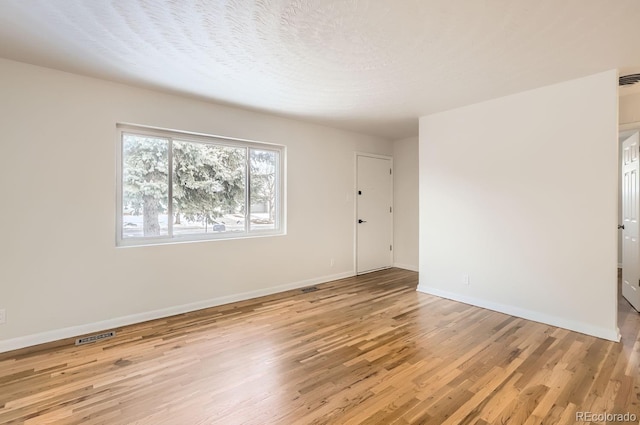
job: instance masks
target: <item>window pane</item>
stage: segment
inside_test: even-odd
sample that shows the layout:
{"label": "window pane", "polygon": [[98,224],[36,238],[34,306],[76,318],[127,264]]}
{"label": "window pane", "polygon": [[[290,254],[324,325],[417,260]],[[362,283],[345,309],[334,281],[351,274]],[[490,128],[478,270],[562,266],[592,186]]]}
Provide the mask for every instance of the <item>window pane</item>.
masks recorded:
{"label": "window pane", "polygon": [[165,236],[168,234],[167,216],[168,196],[168,153],[169,143],[167,139],[130,134],[124,133],[123,139],[122,180],[123,184],[122,197],[122,238]]}
{"label": "window pane", "polygon": [[245,232],[245,199],[246,149],[210,144],[179,141],[174,141],[173,146],[173,235],[240,232]]}
{"label": "window pane", "polygon": [[278,214],[278,192],[277,172],[279,156],[279,152],[267,150],[250,149],[250,181],[251,189],[250,193],[251,209],[250,226],[251,230],[273,230],[278,228],[277,218]]}

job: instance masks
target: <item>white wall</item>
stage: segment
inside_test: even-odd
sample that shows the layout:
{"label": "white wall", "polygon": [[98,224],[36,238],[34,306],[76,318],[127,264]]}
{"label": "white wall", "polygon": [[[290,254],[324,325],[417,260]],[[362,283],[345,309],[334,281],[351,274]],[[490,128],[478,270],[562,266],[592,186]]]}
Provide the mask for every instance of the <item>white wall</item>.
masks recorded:
{"label": "white wall", "polygon": [[418,137],[412,137],[393,142],[394,170],[394,265],[401,268],[418,271],[418,223],[419,219],[418,208]]}
{"label": "white wall", "polygon": [[[617,339],[616,231],[617,219],[617,72],[613,70],[595,75],[421,118],[420,123],[420,290],[426,292],[608,339]],[[469,286],[464,283],[464,274],[469,274]]]}
{"label": "white wall", "polygon": [[[0,214],[4,237],[0,253],[0,307],[7,310],[7,323],[0,326],[0,351],[136,321],[276,291],[353,274],[354,151],[391,155],[392,143],[382,139],[223,106],[13,62],[0,59],[0,127],[2,131],[2,163],[0,181],[3,203]],[[276,237],[125,248],[115,248],[115,179],[116,125],[123,122],[277,143],[287,145],[288,235]]]}

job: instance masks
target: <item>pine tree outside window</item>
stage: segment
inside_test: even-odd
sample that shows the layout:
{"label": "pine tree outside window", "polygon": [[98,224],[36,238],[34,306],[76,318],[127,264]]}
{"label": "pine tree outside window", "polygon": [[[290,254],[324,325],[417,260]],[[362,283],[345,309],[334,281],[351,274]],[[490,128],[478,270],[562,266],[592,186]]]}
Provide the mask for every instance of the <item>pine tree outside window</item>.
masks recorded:
{"label": "pine tree outside window", "polygon": [[283,146],[240,140],[119,125],[117,246],[124,246],[276,235],[284,233],[283,182]]}

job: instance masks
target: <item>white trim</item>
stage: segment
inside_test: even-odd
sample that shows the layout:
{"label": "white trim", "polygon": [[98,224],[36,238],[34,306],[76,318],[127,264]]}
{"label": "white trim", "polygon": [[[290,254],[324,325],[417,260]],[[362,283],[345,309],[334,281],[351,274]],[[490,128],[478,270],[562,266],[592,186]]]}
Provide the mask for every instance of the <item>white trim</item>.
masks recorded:
{"label": "white trim", "polygon": [[518,317],[537,322],[559,327],[573,331],[617,342],[620,341],[621,336],[618,328],[612,329],[597,327],[584,323],[525,309],[509,305],[502,304],[469,296],[453,293],[422,285],[418,285],[417,291],[428,294],[479,307]]}
{"label": "white trim", "polygon": [[233,144],[237,144],[238,146],[253,145],[256,147],[267,145],[271,145],[275,147],[281,147],[285,146],[278,143],[268,142],[257,140],[240,138],[224,135],[187,131],[179,129],[175,129],[159,127],[135,123],[119,122],[116,124],[116,128],[132,131],[142,131],[148,134],[165,138],[168,136],[179,134],[192,139],[199,139],[204,141],[212,139],[220,139]]}
{"label": "white trim", "polygon": [[357,239],[358,231],[358,222],[357,224],[358,216],[358,152],[355,152],[354,156],[354,160],[353,189],[353,252],[353,267],[354,275],[358,275],[357,268],[357,259],[358,237]]}
{"label": "white trim", "polygon": [[263,289],[234,294],[177,306],[172,306],[156,310],[80,325],[33,334],[6,340],[0,340],[0,353],[87,334],[162,318],[217,306],[251,299],[309,286],[346,278],[354,276],[354,272],[345,272],[337,274],[314,278]]}
{"label": "white trim", "polygon": [[385,266],[387,267],[383,267],[365,271],[358,274],[356,275],[361,276],[362,276],[367,274],[389,269],[393,267],[394,266]]}
{"label": "white trim", "polygon": [[416,272],[419,272],[419,269],[417,265],[410,265],[399,263],[394,263],[393,266],[394,267]]}
{"label": "white trim", "polygon": [[393,160],[393,156],[381,154],[377,154],[365,152],[357,151],[355,153],[356,157],[359,156],[363,156],[372,158]]}
{"label": "white trim", "polygon": [[633,122],[621,124],[619,126],[619,132],[623,132],[633,130],[640,129],[640,121],[636,121],[638,122]]}

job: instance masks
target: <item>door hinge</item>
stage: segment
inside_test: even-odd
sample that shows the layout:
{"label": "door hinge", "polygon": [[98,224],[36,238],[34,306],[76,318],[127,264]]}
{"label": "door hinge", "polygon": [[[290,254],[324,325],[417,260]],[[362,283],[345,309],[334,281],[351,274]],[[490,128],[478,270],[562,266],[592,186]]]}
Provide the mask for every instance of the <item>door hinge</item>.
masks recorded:
{"label": "door hinge", "polygon": [[392,213],[392,207],[390,207],[390,213]]}
{"label": "door hinge", "polygon": [[392,175],[392,170],[390,167],[390,175]]}
{"label": "door hinge", "polygon": [[392,245],[390,245],[390,251],[392,251]]}

